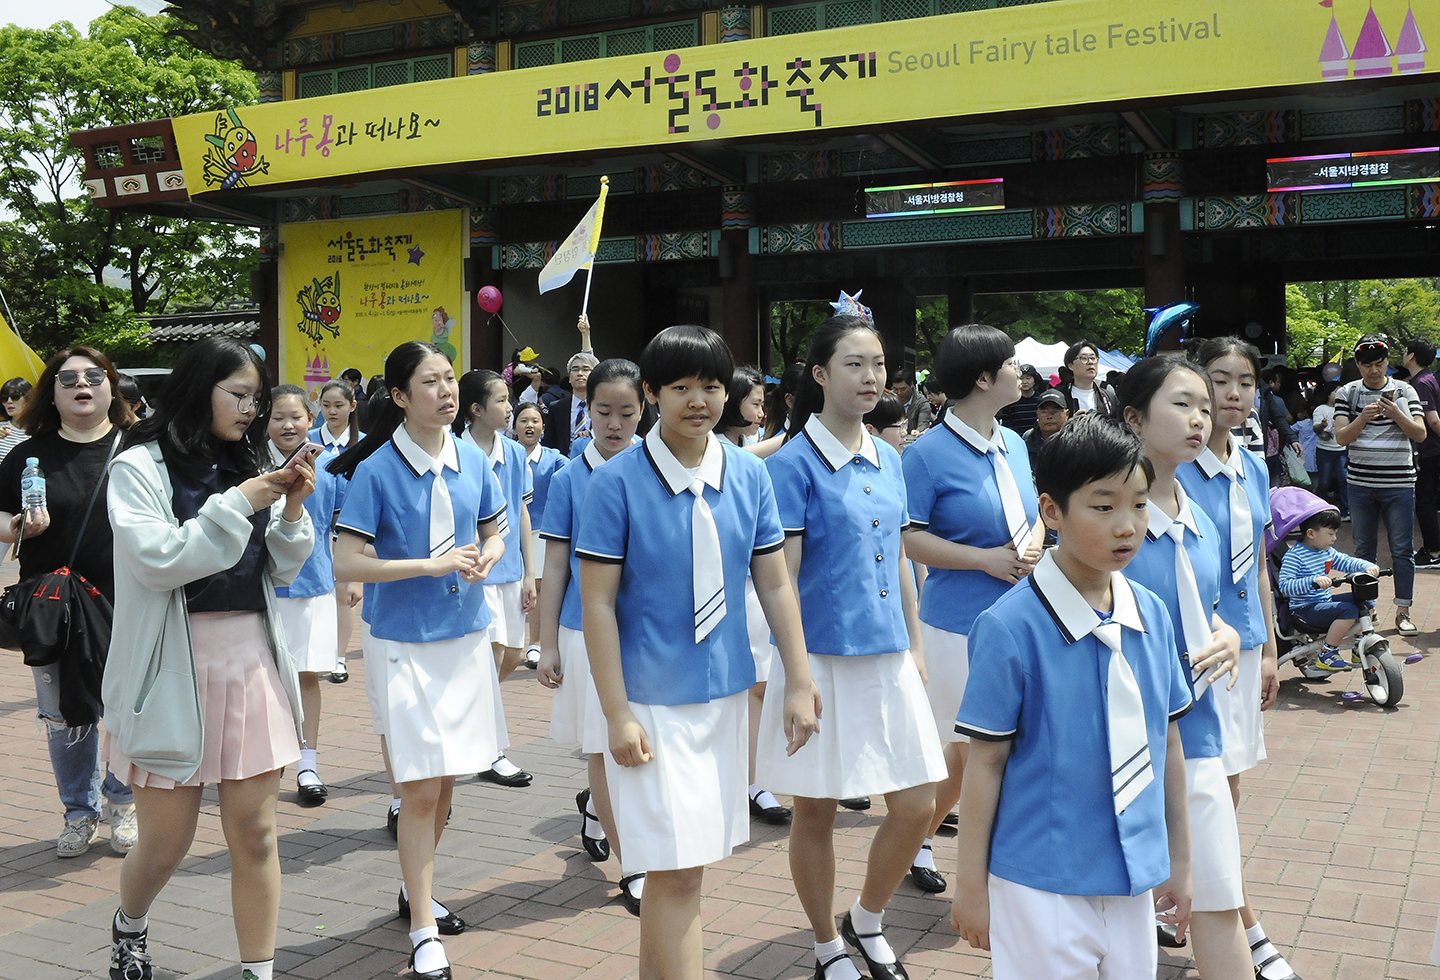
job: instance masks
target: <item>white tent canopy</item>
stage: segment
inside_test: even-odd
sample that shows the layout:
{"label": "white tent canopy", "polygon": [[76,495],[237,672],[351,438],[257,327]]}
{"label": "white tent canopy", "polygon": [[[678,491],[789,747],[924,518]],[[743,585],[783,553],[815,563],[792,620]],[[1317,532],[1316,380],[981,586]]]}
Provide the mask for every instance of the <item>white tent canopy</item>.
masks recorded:
{"label": "white tent canopy", "polygon": [[1047,345],[1041,344],[1029,336],[1016,344],[1016,363],[1022,365],[1028,364],[1035,367],[1044,378],[1057,371],[1063,362],[1063,356],[1069,345],[1063,342]]}

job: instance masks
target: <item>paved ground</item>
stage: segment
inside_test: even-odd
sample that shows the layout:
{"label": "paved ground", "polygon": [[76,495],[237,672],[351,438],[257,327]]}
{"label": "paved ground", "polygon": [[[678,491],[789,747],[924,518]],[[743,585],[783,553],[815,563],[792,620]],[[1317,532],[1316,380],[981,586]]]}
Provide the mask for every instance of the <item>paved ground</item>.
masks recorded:
{"label": "paved ground", "polygon": [[[1434,781],[1440,732],[1440,660],[1431,658],[1407,668],[1405,701],[1392,712],[1341,699],[1347,680],[1303,683],[1287,672],[1280,705],[1266,717],[1270,760],[1245,779],[1240,818],[1250,895],[1270,933],[1304,977],[1423,980],[1440,977],[1428,960],[1440,901],[1440,803]],[[457,787],[454,817],[437,859],[437,893],[472,924],[469,933],[445,942],[458,980],[488,975],[549,980],[612,980],[635,975],[638,923],[618,902],[616,863],[592,864],[580,848],[573,797],[584,781],[581,760],[545,738],[550,697],[524,669],[503,686],[517,761],[537,776],[534,787],[510,791],[468,779]],[[279,807],[284,880],[277,965],[286,977],[358,980],[404,974],[406,933],[394,912],[399,876],[394,844],[383,828],[388,791],[375,749],[357,656],[348,685],[326,686],[321,764],[332,794],[325,807],[300,809],[288,781]],[[0,827],[0,980],[55,980],[105,975],[110,917],[116,905],[120,860],[101,845],[79,860],[59,861],[52,844],[62,825],[44,741],[35,730],[33,685],[17,654],[1,650],[7,667],[0,674],[0,798],[7,804]],[[789,882],[784,833],[756,823],[750,845],[705,874],[706,971],[715,976],[797,980],[813,971],[810,934]],[[157,977],[230,978],[238,957],[229,915],[228,860],[211,791],[190,856],[150,913]],[[949,900],[922,895],[906,883],[892,904],[886,930],[915,980],[989,976],[988,956],[961,945],[948,925]],[[866,814],[841,813],[837,846],[841,902],[848,902],[860,885],[868,842],[884,810],[880,802]],[[1394,638],[1398,654],[1435,653],[1440,632],[1440,573],[1420,574],[1414,618],[1425,633],[1414,643]],[[1187,958],[1161,954],[1164,980],[1196,977]],[[954,866],[949,838],[936,848],[942,870]],[[1385,594],[1381,606],[1385,624],[1394,615]]]}

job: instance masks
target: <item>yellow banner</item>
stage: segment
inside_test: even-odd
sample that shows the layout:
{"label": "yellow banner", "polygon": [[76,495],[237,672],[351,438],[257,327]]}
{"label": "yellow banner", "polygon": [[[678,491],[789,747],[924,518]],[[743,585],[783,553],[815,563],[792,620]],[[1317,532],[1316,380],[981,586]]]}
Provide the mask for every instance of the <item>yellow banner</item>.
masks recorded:
{"label": "yellow banner", "polygon": [[280,340],[283,381],[303,386],[314,397],[323,383],[352,366],[366,377],[383,372],[384,358],[399,344],[412,339],[433,342],[450,356],[459,372],[464,370],[464,317],[462,211],[441,211],[367,220],[311,222],[282,225],[281,232],[283,247]]}
{"label": "yellow banner", "polygon": [[450,79],[182,117],[173,122],[190,194],[413,167],[833,129],[871,129],[910,120],[942,119],[1055,106],[1083,105],[1255,88],[1322,84],[1347,78],[1437,71],[1440,55],[1425,55],[1423,37],[1440,37],[1440,3],[1377,0],[1334,0],[1331,9],[1306,0],[1057,0],[1042,3]]}

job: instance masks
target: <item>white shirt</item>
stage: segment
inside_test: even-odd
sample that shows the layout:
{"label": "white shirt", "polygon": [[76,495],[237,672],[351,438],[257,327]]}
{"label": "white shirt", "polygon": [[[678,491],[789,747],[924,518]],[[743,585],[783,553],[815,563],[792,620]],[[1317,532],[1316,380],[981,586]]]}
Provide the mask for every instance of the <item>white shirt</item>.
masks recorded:
{"label": "white shirt", "polygon": [[1093,387],[1089,389],[1082,389],[1077,386],[1072,385],[1071,390],[1080,411],[1093,411],[1095,406],[1095,391]]}

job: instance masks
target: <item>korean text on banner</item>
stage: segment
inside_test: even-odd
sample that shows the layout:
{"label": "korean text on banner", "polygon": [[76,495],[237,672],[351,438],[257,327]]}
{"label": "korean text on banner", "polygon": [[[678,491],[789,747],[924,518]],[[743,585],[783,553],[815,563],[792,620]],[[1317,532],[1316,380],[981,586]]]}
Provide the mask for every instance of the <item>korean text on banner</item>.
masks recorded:
{"label": "korean text on banner", "polygon": [[541,294],[565,285],[571,280],[576,272],[590,267],[599,245],[605,201],[608,193],[608,181],[602,181],[600,194],[590,209],[557,250],[541,271],[539,277],[539,290]]}

